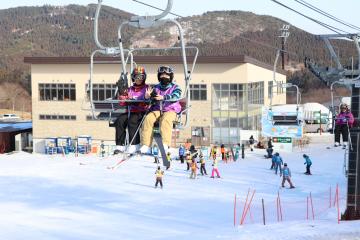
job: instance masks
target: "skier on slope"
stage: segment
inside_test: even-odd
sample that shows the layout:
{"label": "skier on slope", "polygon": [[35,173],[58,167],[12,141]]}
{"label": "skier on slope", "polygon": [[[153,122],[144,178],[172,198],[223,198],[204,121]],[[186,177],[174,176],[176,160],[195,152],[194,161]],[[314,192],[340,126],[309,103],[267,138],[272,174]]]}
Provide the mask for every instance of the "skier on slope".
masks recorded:
{"label": "skier on slope", "polygon": [[255,142],[255,140],[252,134],[249,139],[250,150],[253,151]]}
{"label": "skier on slope", "polygon": [[162,180],[164,173],[163,169],[162,171],[159,165],[155,173],[156,177],[156,181],[155,186],[156,189],[159,183],[160,183],[161,188],[163,188],[163,184]]}
{"label": "skier on slope", "polygon": [[312,175],[310,171],[310,168],[312,164],[312,162],[309,157],[308,155],[304,154],[303,155],[304,160],[305,158],[304,166],[306,163],[306,170],[305,174],[308,175]]}
{"label": "skier on slope", "polygon": [[159,83],[152,88],[148,89],[145,94],[145,99],[153,98],[156,102],[151,106],[150,111],[147,115],[144,120],[143,126],[141,134],[141,139],[142,145],[140,149],[140,153],[148,153],[149,151],[152,140],[154,125],[155,121],[159,121],[160,125],[160,131],[162,138],[165,151],[167,151],[170,144],[171,144],[171,140],[173,124],[178,114],[181,110],[181,106],[179,102],[181,95],[181,90],[179,86],[173,82],[174,72],[172,68],[168,66],[160,66],[158,69],[158,73],[157,75]]}
{"label": "skier on slope", "polygon": [[200,161],[200,165],[201,163],[200,167],[200,171],[203,176],[204,174],[207,175],[207,172],[205,166],[206,162],[204,157],[202,153],[199,155]]}
{"label": "skier on slope", "polygon": [[213,161],[212,167],[213,165],[212,173],[210,178],[214,178],[214,173],[216,172],[218,178],[220,178],[220,175],[218,169],[218,160],[215,158]]}
{"label": "skier on slope", "polygon": [[[133,153],[137,151],[139,147],[140,141],[140,135],[138,129],[141,122],[146,112],[149,107],[149,105],[143,102],[129,104],[125,102],[120,102],[120,106],[128,106],[126,113],[123,113],[116,119],[115,124],[116,133],[115,136],[116,148],[113,154],[117,154],[125,151],[126,128],[128,129],[129,137],[129,141],[133,140],[131,144],[127,149],[128,153]],[[132,71],[131,78],[133,85],[122,92],[119,92],[118,100],[144,100],[146,92],[150,87],[145,83],[147,75],[144,67],[138,66]]]}
{"label": "skier on slope", "polygon": [[179,150],[179,158],[181,163],[184,163],[185,153],[185,147],[182,145],[180,145]]}
{"label": "skier on slope", "polygon": [[282,167],[281,169],[281,167],[283,163],[283,161],[281,157],[278,152],[276,153],[275,154],[275,173],[276,175],[279,168],[279,172],[281,176]]}
{"label": "skier on slope", "polygon": [[290,183],[290,188],[295,188],[291,180],[291,172],[289,168],[287,167],[287,163],[284,163],[284,167],[282,171],[281,173],[280,171],[280,177],[283,177],[282,183],[282,187],[284,187],[285,181],[288,181],[289,185]]}
{"label": "skier on slope", "polygon": [[197,175],[197,169],[199,169],[197,165],[197,163],[195,159],[196,158],[193,158],[191,164],[191,171],[190,178],[195,179],[196,179]]}
{"label": "skier on slope", "polygon": [[210,157],[214,158],[212,159],[215,160],[217,156],[217,146],[215,145],[211,148],[210,153]]}
{"label": "skier on slope", "polygon": [[159,152],[158,148],[156,144],[154,144],[152,148],[152,154],[154,157],[154,163],[159,163],[159,158],[158,156]]}

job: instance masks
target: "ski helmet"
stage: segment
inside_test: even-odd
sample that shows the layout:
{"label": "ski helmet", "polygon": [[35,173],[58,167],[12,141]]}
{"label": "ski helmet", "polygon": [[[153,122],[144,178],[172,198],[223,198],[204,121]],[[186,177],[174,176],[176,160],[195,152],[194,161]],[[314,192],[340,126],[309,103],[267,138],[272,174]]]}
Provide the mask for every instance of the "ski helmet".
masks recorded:
{"label": "ski helmet", "polygon": [[147,76],[145,68],[142,66],[138,66],[134,68],[131,75],[132,82],[133,82],[137,79],[142,79],[144,83],[145,81]]}
{"label": "ski helmet", "polygon": [[170,82],[172,82],[174,76],[174,72],[173,68],[172,68],[169,66],[161,66],[158,68],[158,72],[157,76],[159,81],[160,81],[160,78],[161,74],[165,73],[166,74],[169,76],[170,76]]}

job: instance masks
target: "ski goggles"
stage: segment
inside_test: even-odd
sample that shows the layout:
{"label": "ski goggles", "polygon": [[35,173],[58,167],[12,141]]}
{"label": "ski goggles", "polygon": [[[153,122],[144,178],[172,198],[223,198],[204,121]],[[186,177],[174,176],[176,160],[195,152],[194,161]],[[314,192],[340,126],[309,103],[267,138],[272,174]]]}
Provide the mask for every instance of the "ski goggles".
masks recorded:
{"label": "ski goggles", "polygon": [[166,66],[162,66],[158,68],[158,73],[164,73],[169,74],[173,73],[173,69],[170,67]]}
{"label": "ski goggles", "polygon": [[142,80],[142,82],[145,78],[145,75],[143,74],[139,74],[134,76],[134,80]]}

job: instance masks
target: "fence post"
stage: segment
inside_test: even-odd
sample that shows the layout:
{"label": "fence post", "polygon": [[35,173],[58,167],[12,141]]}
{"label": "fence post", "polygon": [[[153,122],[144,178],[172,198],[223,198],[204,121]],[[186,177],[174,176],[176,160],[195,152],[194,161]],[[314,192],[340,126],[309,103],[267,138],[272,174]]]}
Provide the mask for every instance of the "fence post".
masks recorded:
{"label": "fence post", "polygon": [[282,211],[280,198],[279,191],[278,192],[278,203],[279,209],[278,207],[280,219],[281,222],[283,220],[282,215]]}
{"label": "fence post", "polygon": [[339,201],[339,194],[338,183],[337,185],[337,189],[336,193],[337,191],[336,197],[337,201],[335,202],[337,202],[337,206],[338,220],[338,225],[340,222],[340,216]]}
{"label": "fence post", "polygon": [[312,213],[312,217],[314,221],[314,211],[313,204],[312,195],[310,191],[310,198]]}
{"label": "fence post", "polygon": [[265,210],[264,203],[264,199],[262,199],[262,205],[263,219],[263,223],[265,226]]}
{"label": "fence post", "polygon": [[236,197],[236,193],[235,192],[234,203],[234,228],[236,224],[236,199],[237,201]]}
{"label": "fence post", "polygon": [[306,219],[309,220],[309,213],[308,215],[309,209],[309,198],[307,195],[307,206]]}
{"label": "fence post", "polygon": [[331,192],[332,190],[330,185],[329,194],[329,208],[331,208]]}

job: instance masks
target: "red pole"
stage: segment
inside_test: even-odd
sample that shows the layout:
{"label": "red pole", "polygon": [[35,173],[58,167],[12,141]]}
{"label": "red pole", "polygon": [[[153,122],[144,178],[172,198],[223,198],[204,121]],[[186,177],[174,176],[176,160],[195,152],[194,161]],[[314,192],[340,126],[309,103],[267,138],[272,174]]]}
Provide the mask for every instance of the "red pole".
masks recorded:
{"label": "red pole", "polygon": [[329,194],[329,208],[331,208],[331,190],[332,190],[330,185]]}
{"label": "red pole", "polygon": [[247,205],[248,197],[250,192],[250,188],[249,187],[246,199],[243,210],[240,222],[240,226],[242,224],[242,220],[244,217],[245,210]]}
{"label": "red pole", "polygon": [[255,190],[254,190],[250,199],[249,204],[248,204],[246,209],[245,212],[245,213],[242,220],[241,221],[241,226],[243,224],[246,217],[248,211],[249,211],[253,197],[255,193]]}
{"label": "red pole", "polygon": [[336,196],[337,200],[337,205],[338,219],[338,225],[340,222],[340,216],[339,201],[339,195],[338,184],[337,186],[337,198]]}
{"label": "red pole", "polygon": [[236,193],[235,192],[234,203],[234,228],[236,224],[236,199],[237,201],[236,197]]}
{"label": "red pole", "polygon": [[334,202],[333,206],[335,207],[337,199],[338,194],[337,196],[338,190],[338,186],[337,184],[334,198]]}
{"label": "red pole", "polygon": [[312,215],[313,221],[314,219],[314,210],[313,206],[312,195],[310,191],[310,199],[311,203]]}
{"label": "red pole", "polygon": [[280,197],[279,193],[278,191],[278,195],[279,207],[280,218],[281,222],[283,219],[282,215],[282,211]]}

